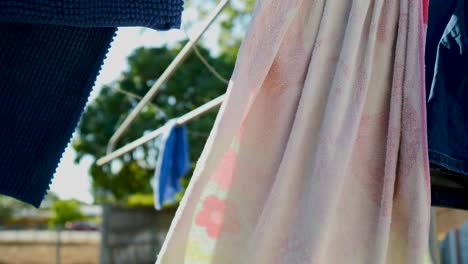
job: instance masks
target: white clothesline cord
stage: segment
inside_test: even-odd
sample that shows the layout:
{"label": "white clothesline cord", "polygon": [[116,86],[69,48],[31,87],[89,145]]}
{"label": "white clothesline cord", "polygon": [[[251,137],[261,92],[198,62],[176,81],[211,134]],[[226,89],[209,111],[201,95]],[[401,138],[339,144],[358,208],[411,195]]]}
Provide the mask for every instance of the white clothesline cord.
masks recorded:
{"label": "white clothesline cord", "polygon": [[[97,165],[100,166],[110,162],[112,160],[123,155],[157,137],[165,130],[165,125],[144,136],[116,150],[97,160]],[[225,95],[222,95],[189,112],[178,118],[177,117],[176,124],[178,125],[182,125],[212,110],[221,105],[225,98]]]}
{"label": "white clothesline cord", "polygon": [[[121,89],[117,87],[112,87],[111,89],[115,90],[115,91],[120,93],[126,95],[128,98],[137,100],[138,101],[142,100],[143,98],[140,96],[131,92]],[[147,103],[150,105],[151,105],[157,109],[157,110],[162,111],[157,105],[151,102]]]}
{"label": "white clothesline cord", "polygon": [[[205,66],[213,75],[215,77],[220,81],[227,85],[230,82],[220,74],[205,58],[201,53],[196,44],[195,46],[194,44],[193,49],[196,55],[199,59]],[[182,23],[181,28],[187,39],[190,39],[190,37],[186,29]]]}
{"label": "white clothesline cord", "polygon": [[215,9],[210,15],[200,31],[196,34],[194,38],[190,38],[188,42],[171,63],[156,82],[142,99],[127,117],[124,121],[109,140],[106,152],[111,153],[115,147],[116,144],[134,120],[145,106],[147,104],[152,100],[157,93],[161,86],[167,81],[186,58],[197,42],[207,29],[217,17],[229,2],[231,0],[221,0]]}
{"label": "white clothesline cord", "polygon": [[213,66],[209,64],[209,63],[203,56],[196,45],[193,48],[195,53],[199,59],[211,73],[214,76],[220,81],[227,85],[230,82],[225,78],[219,73],[217,71]]}
{"label": "white clothesline cord", "polygon": [[[143,99],[142,97],[137,95],[133,93],[116,87],[112,87],[112,89],[133,99],[141,100]],[[151,105],[151,102],[150,103]]]}

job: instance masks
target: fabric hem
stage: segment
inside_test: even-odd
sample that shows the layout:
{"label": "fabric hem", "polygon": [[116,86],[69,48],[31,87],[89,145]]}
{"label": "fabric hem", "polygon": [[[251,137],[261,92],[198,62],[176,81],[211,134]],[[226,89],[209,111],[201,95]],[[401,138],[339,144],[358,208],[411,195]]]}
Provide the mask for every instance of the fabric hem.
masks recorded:
{"label": "fabric hem", "polygon": [[0,182],[0,194],[11,197],[20,201],[27,204],[34,206],[35,208],[39,208],[43,198],[42,197],[40,198],[32,196],[29,192],[21,193],[13,191],[11,191],[8,185],[4,187]]}
{"label": "fabric hem", "polygon": [[429,149],[429,158],[430,162],[446,168],[459,173],[463,174],[468,175],[468,162],[455,158],[451,156],[435,150],[431,149]]}

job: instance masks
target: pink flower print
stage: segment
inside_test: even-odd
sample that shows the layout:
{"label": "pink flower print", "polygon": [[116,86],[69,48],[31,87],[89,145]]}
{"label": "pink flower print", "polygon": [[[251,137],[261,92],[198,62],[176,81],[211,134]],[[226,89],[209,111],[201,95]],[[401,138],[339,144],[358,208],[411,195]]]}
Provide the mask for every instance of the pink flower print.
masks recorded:
{"label": "pink flower print", "polygon": [[236,161],[236,157],[237,155],[235,151],[231,148],[229,148],[226,152],[217,166],[211,178],[219,187],[225,190],[227,190],[231,187]]}
{"label": "pink flower print", "polygon": [[223,231],[235,232],[241,227],[237,218],[237,211],[234,205],[226,201],[220,199],[213,195],[210,195],[204,200],[202,209],[196,217],[195,224],[201,227],[204,227],[209,237],[213,239],[217,239]]}

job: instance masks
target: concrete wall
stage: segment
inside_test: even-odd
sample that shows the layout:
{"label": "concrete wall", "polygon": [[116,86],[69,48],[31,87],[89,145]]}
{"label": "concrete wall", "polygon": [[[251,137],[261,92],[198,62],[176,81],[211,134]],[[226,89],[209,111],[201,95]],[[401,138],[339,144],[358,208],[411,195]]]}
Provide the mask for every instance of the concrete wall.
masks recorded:
{"label": "concrete wall", "polygon": [[[101,231],[62,231],[60,247],[60,264],[153,264],[164,240],[173,217],[176,210],[166,210],[159,212],[152,208],[129,208],[106,205],[103,208]],[[25,230],[23,231],[0,231],[0,264],[56,264],[57,231],[41,231]]]}
{"label": "concrete wall", "polygon": [[[57,263],[56,259],[57,247],[57,232],[53,231],[43,231],[26,230],[22,231],[0,231],[0,264],[52,264]],[[99,232],[62,231],[61,235],[60,252],[60,264],[99,264],[100,236]]]}
{"label": "concrete wall", "polygon": [[101,264],[126,264],[130,263],[141,264],[154,264],[157,255],[163,242],[175,212],[175,210],[166,210],[159,212],[152,208],[129,208],[110,205],[103,205],[103,220],[101,228]]}

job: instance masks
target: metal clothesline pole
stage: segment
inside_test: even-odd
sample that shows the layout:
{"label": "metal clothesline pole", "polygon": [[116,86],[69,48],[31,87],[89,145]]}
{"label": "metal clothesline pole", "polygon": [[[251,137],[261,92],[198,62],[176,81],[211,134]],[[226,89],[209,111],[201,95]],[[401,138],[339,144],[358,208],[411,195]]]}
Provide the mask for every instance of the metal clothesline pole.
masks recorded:
{"label": "metal clothesline pole", "polygon": [[[107,163],[116,158],[121,156],[153,139],[157,137],[164,132],[165,126],[163,126],[146,135],[114,151],[101,158],[97,161],[97,165],[101,166]],[[225,98],[225,95],[222,95],[191,111],[176,119],[176,125],[182,125],[202,115],[207,112],[212,110],[221,105]]]}
{"label": "metal clothesline pole", "polygon": [[167,81],[186,58],[196,44],[199,39],[221,12],[229,2],[229,0],[221,0],[215,9],[210,15],[200,31],[196,34],[194,38],[189,38],[188,42],[171,63],[166,69],[156,82],[119,127],[109,140],[106,151],[107,154],[111,153],[115,147],[118,141],[126,131],[131,124],[144,107],[152,100],[162,85]]}

